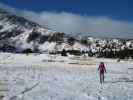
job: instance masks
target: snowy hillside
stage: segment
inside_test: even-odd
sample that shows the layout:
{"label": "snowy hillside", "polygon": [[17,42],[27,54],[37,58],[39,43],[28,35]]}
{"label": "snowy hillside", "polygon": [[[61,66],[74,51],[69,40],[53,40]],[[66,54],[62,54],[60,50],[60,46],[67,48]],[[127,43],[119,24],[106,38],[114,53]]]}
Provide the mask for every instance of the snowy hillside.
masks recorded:
{"label": "snowy hillside", "polygon": [[[42,43],[46,41],[44,39],[43,42],[41,38],[49,38],[54,34],[56,34],[55,31],[50,30],[47,28],[45,28],[35,23],[29,21],[21,17],[15,16],[17,15],[12,15],[12,14],[1,9],[0,10],[0,34],[1,48],[6,45],[14,47],[14,49],[19,51],[19,50],[21,51],[25,49],[30,48],[33,50],[34,48],[35,43],[37,46],[37,43]],[[9,50],[4,50],[7,51]],[[11,51],[13,51],[12,49]]]}
{"label": "snowy hillside", "polygon": [[[5,10],[0,9],[0,50],[4,52],[38,52],[43,53],[45,52],[50,53],[48,52],[56,53],[60,52],[64,49],[68,51],[76,50],[77,53],[77,51],[81,53],[84,52],[84,53],[88,53],[89,56],[103,57],[114,58],[118,57],[122,54],[129,52],[127,56],[128,57],[132,57],[133,59],[133,39],[130,40],[126,39],[109,39],[105,38],[105,39],[96,38],[81,34],[68,34],[57,32],[41,26],[37,24],[27,20],[25,18],[14,15],[9,12],[3,11]],[[124,57],[122,56],[121,58],[125,58],[125,55]]]}
{"label": "snowy hillside", "polygon": [[80,49],[83,47],[85,48],[85,46],[83,46],[80,43],[76,41],[73,46],[68,43],[69,38],[72,38],[70,37],[65,35],[65,33],[62,33],[50,30],[50,29],[43,27],[37,24],[27,20],[25,18],[14,15],[9,12],[3,11],[5,10],[0,9],[0,50],[7,52],[22,52],[23,50],[30,49],[34,52],[43,52],[56,51],[60,51],[64,48],[65,49],[72,49],[74,48],[79,50]]}

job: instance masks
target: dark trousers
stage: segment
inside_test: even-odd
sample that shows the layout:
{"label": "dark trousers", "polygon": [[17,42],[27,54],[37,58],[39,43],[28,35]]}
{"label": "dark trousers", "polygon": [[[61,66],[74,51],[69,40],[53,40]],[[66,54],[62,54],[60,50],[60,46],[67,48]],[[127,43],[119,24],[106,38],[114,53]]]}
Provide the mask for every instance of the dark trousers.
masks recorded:
{"label": "dark trousers", "polygon": [[100,83],[102,84],[104,81],[104,73],[100,73]]}

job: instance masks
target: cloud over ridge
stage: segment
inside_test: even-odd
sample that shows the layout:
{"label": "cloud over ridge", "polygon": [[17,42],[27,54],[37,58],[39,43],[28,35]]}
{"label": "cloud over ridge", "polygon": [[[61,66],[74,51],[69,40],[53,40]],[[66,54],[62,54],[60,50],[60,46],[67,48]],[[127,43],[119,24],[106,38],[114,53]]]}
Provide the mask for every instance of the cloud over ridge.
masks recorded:
{"label": "cloud over ridge", "polygon": [[103,16],[84,16],[71,13],[65,12],[49,12],[47,11],[37,12],[25,10],[19,10],[3,4],[1,2],[0,4],[0,8],[4,8],[7,10],[9,10],[14,13],[24,17],[27,19],[37,23],[41,25],[47,26],[48,27],[52,29],[60,32],[71,33],[81,33],[86,34],[90,33],[92,36],[109,37],[120,37],[124,38],[124,37],[128,38],[132,37],[133,39],[133,22],[123,21],[121,21],[115,20],[109,17]]}

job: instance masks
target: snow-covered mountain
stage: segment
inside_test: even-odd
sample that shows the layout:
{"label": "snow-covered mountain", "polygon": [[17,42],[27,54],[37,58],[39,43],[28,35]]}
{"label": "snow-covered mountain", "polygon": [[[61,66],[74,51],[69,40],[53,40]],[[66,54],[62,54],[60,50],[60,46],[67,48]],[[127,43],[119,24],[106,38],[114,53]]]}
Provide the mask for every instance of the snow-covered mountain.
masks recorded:
{"label": "snow-covered mountain", "polygon": [[6,47],[11,47],[18,51],[21,51],[29,48],[33,50],[34,48],[35,50],[35,47],[41,48],[45,41],[52,41],[52,38],[56,35],[61,34],[63,33],[58,33],[47,28],[41,26],[37,24],[27,20],[22,17],[19,17],[3,10],[1,8],[0,11],[0,40],[1,48],[4,48],[4,46],[6,50],[4,51],[8,51]]}
{"label": "snow-covered mountain", "polygon": [[132,50],[133,48],[133,40],[121,39],[111,39],[103,38],[105,39],[96,38],[89,36],[81,34],[68,34],[57,32],[43,26],[37,24],[26,19],[22,17],[19,17],[13,14],[2,9],[0,9],[0,49],[1,51],[16,52],[22,52],[27,49],[32,51],[33,52],[56,52],[64,50],[62,49],[71,50],[77,50],[81,51],[90,52],[94,55],[98,55],[98,56],[108,51],[108,52],[112,52],[115,53],[122,50],[128,49]]}

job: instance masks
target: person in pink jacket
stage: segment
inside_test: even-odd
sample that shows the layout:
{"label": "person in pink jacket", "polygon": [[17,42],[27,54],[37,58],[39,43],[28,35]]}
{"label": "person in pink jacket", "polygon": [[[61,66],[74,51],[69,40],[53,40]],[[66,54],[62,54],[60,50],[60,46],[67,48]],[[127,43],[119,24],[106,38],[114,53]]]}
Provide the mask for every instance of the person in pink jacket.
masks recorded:
{"label": "person in pink jacket", "polygon": [[104,74],[106,71],[106,70],[105,66],[103,62],[101,62],[98,69],[100,77],[100,83],[102,84],[104,81]]}

